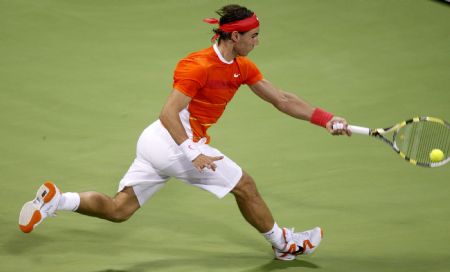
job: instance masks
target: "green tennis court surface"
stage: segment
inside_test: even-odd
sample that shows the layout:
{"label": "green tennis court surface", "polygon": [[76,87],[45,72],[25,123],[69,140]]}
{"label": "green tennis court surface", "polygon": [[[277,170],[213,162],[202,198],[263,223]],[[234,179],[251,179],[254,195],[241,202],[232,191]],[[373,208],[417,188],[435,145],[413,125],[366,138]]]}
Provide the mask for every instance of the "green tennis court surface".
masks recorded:
{"label": "green tennis court surface", "polygon": [[[302,230],[319,225],[324,228],[324,240],[316,254],[291,262],[274,261],[270,247],[259,234],[243,221],[231,195],[220,201],[209,194],[172,180],[126,223],[116,224],[75,214],[60,212],[56,218],[47,220],[31,234],[22,234],[17,227],[18,214],[23,203],[31,199],[43,180],[52,180],[64,191],[96,190],[114,195],[119,181],[133,160],[136,140],[142,130],[156,118],[171,88],[172,71],[177,61],[189,52],[209,46],[211,26],[200,22],[228,1],[96,1],[0,0],[0,178],[2,186],[0,193],[0,271],[66,271],[107,272],[193,271],[450,271],[450,166],[428,169],[415,167],[403,161],[383,143],[364,137],[332,137],[320,128],[284,116],[242,87],[217,126],[211,129],[213,144],[236,161],[253,176],[279,224]],[[415,115],[427,115],[450,119],[450,6],[429,0],[369,1],[292,1],[241,1],[257,13],[261,21],[260,45],[250,56],[269,80],[317,105],[346,118],[353,124],[375,127],[386,126]]]}

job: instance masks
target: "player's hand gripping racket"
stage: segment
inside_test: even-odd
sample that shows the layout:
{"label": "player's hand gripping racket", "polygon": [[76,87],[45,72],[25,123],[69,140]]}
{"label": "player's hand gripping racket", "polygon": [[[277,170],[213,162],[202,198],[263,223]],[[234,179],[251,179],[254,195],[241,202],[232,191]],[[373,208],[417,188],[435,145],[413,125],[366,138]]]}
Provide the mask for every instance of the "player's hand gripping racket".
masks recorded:
{"label": "player's hand gripping racket", "polygon": [[[450,127],[449,123],[438,118],[430,117],[416,117],[387,128],[377,128],[373,129],[359,126],[347,125],[353,134],[358,134],[365,135],[380,139],[391,146],[394,151],[407,161],[415,165],[426,167],[436,167],[444,165],[450,161],[449,155],[450,149]],[[343,129],[343,123],[335,123],[332,129]],[[439,154],[431,154],[433,152]]]}

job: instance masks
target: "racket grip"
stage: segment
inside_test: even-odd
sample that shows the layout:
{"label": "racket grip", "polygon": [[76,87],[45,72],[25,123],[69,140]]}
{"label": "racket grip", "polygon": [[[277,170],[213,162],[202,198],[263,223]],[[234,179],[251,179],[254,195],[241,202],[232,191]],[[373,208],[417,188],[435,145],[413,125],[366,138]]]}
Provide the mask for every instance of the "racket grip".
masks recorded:
{"label": "racket grip", "polygon": [[[365,135],[370,135],[370,129],[365,127],[358,126],[348,125],[348,129],[353,133]],[[336,123],[334,124],[333,125],[333,130],[340,129],[344,128],[344,125],[341,123]]]}
{"label": "racket grip", "polygon": [[348,127],[352,133],[354,133],[364,135],[370,135],[370,128],[363,127],[359,126],[349,125]]}

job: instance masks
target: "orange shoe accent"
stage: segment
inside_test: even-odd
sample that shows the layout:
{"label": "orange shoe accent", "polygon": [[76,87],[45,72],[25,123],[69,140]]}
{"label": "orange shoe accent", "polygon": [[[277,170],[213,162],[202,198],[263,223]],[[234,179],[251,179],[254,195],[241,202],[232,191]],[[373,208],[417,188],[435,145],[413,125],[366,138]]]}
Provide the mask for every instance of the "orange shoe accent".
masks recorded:
{"label": "orange shoe accent", "polygon": [[307,246],[311,249],[315,248],[314,247],[309,240],[304,240],[303,243],[303,249],[306,250]]}
{"label": "orange shoe accent", "polygon": [[321,231],[321,238],[323,238],[323,229],[321,228],[320,227]]}
{"label": "orange shoe accent", "polygon": [[41,219],[41,215],[40,211],[36,210],[33,214],[33,215],[30,221],[26,226],[22,225],[19,224],[20,229],[25,233],[28,233],[32,231],[36,223],[38,223]]}
{"label": "orange shoe accent", "polygon": [[48,181],[44,183],[45,187],[47,187],[49,190],[48,194],[43,198],[45,204],[46,203],[47,203],[55,196],[56,192],[56,187],[52,182]]}
{"label": "orange shoe accent", "polygon": [[289,253],[294,254],[295,254],[295,253],[297,249],[297,245],[294,243],[293,245],[292,243],[288,250]]}

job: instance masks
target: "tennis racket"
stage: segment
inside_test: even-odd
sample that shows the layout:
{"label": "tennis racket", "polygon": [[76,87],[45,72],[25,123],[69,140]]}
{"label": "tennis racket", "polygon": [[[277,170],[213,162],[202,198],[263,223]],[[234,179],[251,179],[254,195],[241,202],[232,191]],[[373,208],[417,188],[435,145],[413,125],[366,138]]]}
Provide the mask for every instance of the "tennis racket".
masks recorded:
{"label": "tennis racket", "polygon": [[[431,117],[416,117],[387,128],[377,128],[373,129],[359,126],[347,125],[352,133],[357,134],[365,135],[377,138],[390,145],[394,151],[400,155],[404,159],[414,165],[425,167],[436,167],[444,165],[450,161],[449,155],[450,151],[450,124],[442,119]],[[433,149],[440,149],[444,154],[443,158],[438,161],[431,161],[430,154]],[[343,123],[335,123],[332,129],[343,129]]]}

